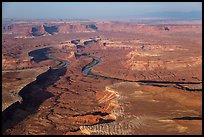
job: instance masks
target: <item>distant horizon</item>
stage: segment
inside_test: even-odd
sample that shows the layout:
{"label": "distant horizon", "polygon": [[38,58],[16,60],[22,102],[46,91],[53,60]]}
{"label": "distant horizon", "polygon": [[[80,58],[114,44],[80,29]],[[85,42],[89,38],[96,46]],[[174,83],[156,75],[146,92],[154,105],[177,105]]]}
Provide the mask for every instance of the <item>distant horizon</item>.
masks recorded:
{"label": "distant horizon", "polygon": [[127,18],[111,19],[88,19],[72,18],[62,18],[64,19],[56,18],[50,18],[46,19],[40,18],[31,18],[33,19],[29,18],[2,18],[3,21],[7,20],[20,21],[42,21],[40,20],[44,21],[43,20],[47,21],[45,20],[50,21],[48,20],[53,21],[78,21],[78,20],[81,21],[118,21],[133,20],[170,20],[174,21],[175,20],[180,21],[185,20],[183,21],[187,20],[186,21],[190,20],[188,21],[193,20],[197,20],[202,21],[202,17],[201,19],[196,18],[198,19],[187,18],[185,19],[181,18],[183,19],[175,18],[168,18],[154,17],[150,18],[146,17],[137,17],[133,18]]}
{"label": "distant horizon", "polygon": [[2,7],[2,19],[27,20],[61,20],[59,19],[66,20],[115,20],[128,19],[132,18],[134,19],[139,18],[137,19],[146,18],[154,18],[186,20],[190,19],[201,20],[202,18],[202,2],[122,2],[124,3],[118,2],[54,2],[56,3],[50,2],[28,2],[30,3],[22,2],[3,2]]}

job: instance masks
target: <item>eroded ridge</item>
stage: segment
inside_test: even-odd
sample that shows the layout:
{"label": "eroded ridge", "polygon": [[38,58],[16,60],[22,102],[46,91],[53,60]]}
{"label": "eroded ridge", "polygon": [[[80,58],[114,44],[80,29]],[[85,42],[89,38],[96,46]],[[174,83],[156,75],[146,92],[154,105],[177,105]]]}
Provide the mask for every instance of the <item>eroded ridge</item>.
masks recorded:
{"label": "eroded ridge", "polygon": [[[103,22],[92,23],[87,22],[83,25],[77,24],[48,24],[32,26],[26,25],[19,25],[13,26],[3,34],[3,54],[3,95],[4,99],[3,124],[3,134],[58,135],[66,135],[87,134],[92,135],[145,134],[201,134],[202,112],[202,73],[201,26],[197,25],[144,25]],[[23,27],[21,35],[27,36],[18,36],[16,29]],[[10,95],[19,95],[22,99],[21,104],[15,97]]]}

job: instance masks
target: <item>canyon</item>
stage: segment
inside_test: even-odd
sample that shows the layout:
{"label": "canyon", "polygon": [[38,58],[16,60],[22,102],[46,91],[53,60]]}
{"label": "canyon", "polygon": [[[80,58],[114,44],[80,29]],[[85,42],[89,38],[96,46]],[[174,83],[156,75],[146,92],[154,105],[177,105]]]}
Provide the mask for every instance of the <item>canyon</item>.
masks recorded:
{"label": "canyon", "polygon": [[118,23],[107,21],[47,22],[11,23],[3,24],[2,29],[2,120],[2,131],[4,135],[119,135],[155,135],[159,134],[170,135],[202,135],[202,24],[196,24],[189,22],[182,24],[175,24],[171,22],[168,24],[138,24]]}

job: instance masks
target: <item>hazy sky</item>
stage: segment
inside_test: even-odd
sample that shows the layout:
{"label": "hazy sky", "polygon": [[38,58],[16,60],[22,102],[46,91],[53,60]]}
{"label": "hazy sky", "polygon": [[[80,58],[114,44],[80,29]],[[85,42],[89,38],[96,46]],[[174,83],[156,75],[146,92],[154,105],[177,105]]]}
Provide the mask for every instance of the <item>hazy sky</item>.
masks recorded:
{"label": "hazy sky", "polygon": [[2,7],[2,12],[3,18],[13,18],[20,19],[18,18],[27,19],[48,19],[52,18],[65,19],[107,19],[127,18],[144,17],[149,15],[152,13],[160,13],[169,11],[178,14],[175,12],[200,12],[201,14],[202,8],[202,2],[3,2]]}

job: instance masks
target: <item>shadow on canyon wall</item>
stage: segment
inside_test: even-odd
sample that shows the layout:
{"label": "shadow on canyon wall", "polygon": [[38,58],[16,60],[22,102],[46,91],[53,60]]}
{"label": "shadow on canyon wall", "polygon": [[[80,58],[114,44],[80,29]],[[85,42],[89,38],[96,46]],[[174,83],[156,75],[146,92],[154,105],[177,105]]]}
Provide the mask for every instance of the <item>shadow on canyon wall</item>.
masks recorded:
{"label": "shadow on canyon wall", "polygon": [[53,97],[53,94],[48,91],[47,92],[47,87],[48,87],[58,81],[60,76],[64,75],[66,72],[66,67],[63,68],[54,70],[50,69],[44,73],[40,74],[36,79],[36,80],[30,83],[21,90],[20,90],[19,94],[22,98],[23,101],[21,103],[19,102],[14,103],[2,112],[2,130],[3,134],[7,129],[9,129],[13,127],[22,121],[26,119],[29,115],[34,114],[36,113],[39,107],[45,100],[50,98]]}

